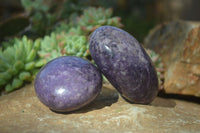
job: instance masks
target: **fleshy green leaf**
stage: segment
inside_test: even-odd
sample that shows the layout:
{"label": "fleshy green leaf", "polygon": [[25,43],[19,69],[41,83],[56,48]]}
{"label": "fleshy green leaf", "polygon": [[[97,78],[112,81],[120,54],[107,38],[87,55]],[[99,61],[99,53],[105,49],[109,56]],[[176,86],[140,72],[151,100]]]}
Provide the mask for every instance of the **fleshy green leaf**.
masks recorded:
{"label": "fleshy green leaf", "polygon": [[7,80],[11,79],[12,75],[7,72],[1,72],[0,75],[0,79],[3,79],[7,81]]}
{"label": "fleshy green leaf", "polygon": [[34,49],[32,49],[28,55],[26,59],[26,63],[27,62],[34,60],[34,59],[36,56],[36,50]]}
{"label": "fleshy green leaf", "polygon": [[41,67],[47,63],[47,60],[43,59],[42,59],[38,61],[37,61],[35,65],[37,67]]}
{"label": "fleshy green leaf", "polygon": [[22,61],[18,60],[19,61],[16,61],[14,65],[14,69],[18,71],[24,68],[24,63]]}
{"label": "fleshy green leaf", "polygon": [[9,92],[13,91],[13,86],[12,88],[11,84],[7,84],[5,88],[6,93],[7,92]]}
{"label": "fleshy green leaf", "polygon": [[12,83],[12,88],[15,89],[16,89],[22,86],[23,85],[23,81],[17,78],[15,78]]}
{"label": "fleshy green leaf", "polygon": [[28,70],[26,71],[33,69],[35,67],[35,63],[34,62],[30,62],[26,64],[25,65],[25,70]]}
{"label": "fleshy green leaf", "polygon": [[21,72],[19,75],[19,79],[22,80],[26,81],[30,81],[31,75],[29,72]]}

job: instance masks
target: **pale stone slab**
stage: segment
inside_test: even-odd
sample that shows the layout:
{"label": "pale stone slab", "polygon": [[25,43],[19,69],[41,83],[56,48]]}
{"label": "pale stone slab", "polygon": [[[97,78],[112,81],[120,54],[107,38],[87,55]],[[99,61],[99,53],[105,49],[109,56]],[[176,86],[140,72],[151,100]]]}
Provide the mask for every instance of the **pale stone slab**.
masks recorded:
{"label": "pale stone slab", "polygon": [[31,84],[21,89],[7,95],[0,97],[0,133],[66,133],[85,133],[83,132],[92,133],[163,133],[196,133],[200,132],[200,105],[198,104],[183,101],[171,99],[167,99],[159,97],[156,98],[151,105],[147,105],[131,104],[126,101],[110,86],[104,85],[101,95],[92,103],[86,107],[74,112],[66,114],[60,114],[53,112],[41,103],[36,96],[33,85]]}

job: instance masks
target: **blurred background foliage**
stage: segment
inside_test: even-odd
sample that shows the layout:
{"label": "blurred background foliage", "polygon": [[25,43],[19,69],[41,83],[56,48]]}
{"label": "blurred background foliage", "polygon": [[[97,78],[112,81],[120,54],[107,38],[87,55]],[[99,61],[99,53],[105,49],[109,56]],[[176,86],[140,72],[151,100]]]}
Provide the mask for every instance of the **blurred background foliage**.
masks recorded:
{"label": "blurred background foliage", "polygon": [[[95,0],[97,1],[91,0],[0,0],[0,39],[2,40],[6,36],[10,36],[15,35],[22,29],[26,27],[26,31],[23,32],[23,34],[28,34],[33,37],[43,36],[50,33],[54,27],[57,22],[63,19],[76,16],[80,14],[84,9],[90,6],[109,8],[112,8],[115,16],[121,17],[122,21],[121,21],[124,25],[123,29],[127,31],[133,35],[141,42],[143,41],[144,37],[148,34],[149,30],[157,24],[166,21],[170,21],[176,19],[197,20],[200,18],[200,14],[196,12],[200,12],[200,8],[197,7],[200,5],[200,0]],[[27,29],[28,21],[31,21],[32,30],[29,25]],[[31,16],[31,20],[28,20],[27,16]],[[26,15],[23,14],[26,13]]]}
{"label": "blurred background foliage", "polygon": [[[86,8],[90,6],[109,8],[112,8],[115,16],[121,17],[122,21],[121,21],[124,25],[123,29],[127,31],[133,35],[141,42],[143,41],[144,37],[148,34],[149,30],[157,24],[166,21],[170,21],[176,19],[199,20],[200,16],[197,12],[200,12],[200,8],[197,7],[200,5],[200,0],[137,0],[80,0],[0,0],[0,38],[2,41],[5,37],[15,35],[21,31],[25,26],[27,30],[20,34],[27,34],[33,37],[40,37],[50,33],[59,21],[69,17],[74,18],[82,12]],[[27,29],[28,21],[31,21],[32,30],[29,25]],[[31,20],[27,19],[31,16]]]}

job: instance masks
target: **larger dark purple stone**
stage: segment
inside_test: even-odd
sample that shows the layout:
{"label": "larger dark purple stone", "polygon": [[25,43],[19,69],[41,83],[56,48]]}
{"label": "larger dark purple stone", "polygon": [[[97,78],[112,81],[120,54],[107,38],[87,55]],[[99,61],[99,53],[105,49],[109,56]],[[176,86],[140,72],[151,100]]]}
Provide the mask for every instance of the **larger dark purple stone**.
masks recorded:
{"label": "larger dark purple stone", "polygon": [[37,95],[41,102],[47,106],[51,109],[55,111],[62,112],[64,112],[76,110],[84,106],[94,100],[99,93],[100,93],[102,85],[102,77],[100,72],[99,69],[92,64],[90,62],[83,59],[77,57],[65,56],[64,57],[60,57],[53,60],[46,64],[39,72],[35,80],[35,90]]}
{"label": "larger dark purple stone", "polygon": [[93,32],[90,38],[90,49],[91,55],[97,65],[105,76],[110,82],[120,93],[124,98],[131,102],[145,104],[151,103],[156,96],[158,92],[158,81],[156,72],[153,66],[150,58],[142,47],[135,38],[128,33],[118,28],[110,26],[102,26]]}

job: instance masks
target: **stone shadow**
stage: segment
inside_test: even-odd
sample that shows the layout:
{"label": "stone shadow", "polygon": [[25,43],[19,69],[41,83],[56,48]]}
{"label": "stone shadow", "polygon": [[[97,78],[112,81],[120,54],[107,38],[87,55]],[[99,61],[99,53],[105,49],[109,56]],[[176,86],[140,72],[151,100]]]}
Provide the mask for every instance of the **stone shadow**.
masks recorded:
{"label": "stone shadow", "polygon": [[89,104],[82,108],[81,108],[78,110],[70,112],[62,113],[63,112],[58,112],[51,110],[54,112],[61,114],[73,114],[86,113],[90,111],[101,109],[107,106],[110,106],[118,101],[119,97],[119,93],[116,90],[109,87],[104,86],[103,85],[102,90],[99,96],[97,96],[97,98]]}
{"label": "stone shadow", "polygon": [[152,102],[150,105],[152,106],[159,107],[173,108],[176,106],[176,102],[170,99],[162,98],[160,97],[156,97]]}
{"label": "stone shadow", "polygon": [[[162,98],[157,96],[150,104],[141,104],[141,102],[140,105],[152,106],[159,107],[174,108],[176,105],[175,101],[174,101],[170,99]],[[123,98],[125,101],[131,104],[139,104],[139,103],[137,103],[131,102],[125,98]]]}
{"label": "stone shadow", "polygon": [[167,94],[164,90],[160,92],[159,92],[158,96],[163,98],[170,99],[174,99],[181,100],[189,102],[191,102],[195,103],[200,104],[200,97],[196,97],[191,95],[187,95],[173,94]]}
{"label": "stone shadow", "polygon": [[91,103],[79,110],[74,113],[84,113],[89,111],[101,109],[107,106],[110,106],[118,101],[119,97],[119,93],[116,90],[105,87],[104,87],[101,92],[99,96],[97,96],[97,98]]}
{"label": "stone shadow", "polygon": [[175,107],[176,105],[175,101],[173,100],[179,100],[195,103],[200,104],[200,97],[197,97],[189,95],[172,94],[167,94],[164,90],[162,91],[160,91],[157,98],[150,104],[153,106],[168,107]]}

